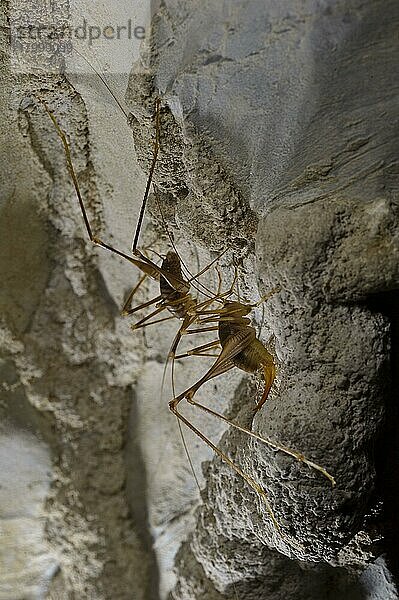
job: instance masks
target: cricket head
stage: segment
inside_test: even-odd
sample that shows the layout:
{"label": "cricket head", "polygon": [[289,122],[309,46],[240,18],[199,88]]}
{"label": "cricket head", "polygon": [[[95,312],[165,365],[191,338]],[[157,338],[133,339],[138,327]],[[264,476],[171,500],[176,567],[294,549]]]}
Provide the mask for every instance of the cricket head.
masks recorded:
{"label": "cricket head", "polygon": [[184,279],[181,268],[181,261],[176,252],[169,250],[163,260],[161,269],[162,271],[161,276],[167,284],[176,291],[184,294],[188,293],[190,286],[188,282]]}

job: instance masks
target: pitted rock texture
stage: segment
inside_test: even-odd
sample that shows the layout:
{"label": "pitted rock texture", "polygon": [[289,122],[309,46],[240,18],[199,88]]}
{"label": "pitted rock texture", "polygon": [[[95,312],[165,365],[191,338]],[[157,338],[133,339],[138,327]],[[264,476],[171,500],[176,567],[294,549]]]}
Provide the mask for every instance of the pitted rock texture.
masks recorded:
{"label": "pitted rock texture", "polygon": [[[121,303],[125,288],[119,288],[120,297],[115,300],[108,290],[98,266],[97,257],[86,237],[58,136],[38,97],[46,101],[67,133],[72,149],[72,156],[83,194],[88,197],[94,228],[100,228],[104,221],[97,185],[104,183],[93,171],[95,149],[89,130],[90,121],[81,98],[64,79],[53,77],[15,77],[10,71],[5,52],[2,65],[3,146],[9,149],[3,159],[6,176],[2,182],[1,224],[2,277],[9,293],[2,295],[1,349],[2,357],[1,431],[2,490],[1,497],[2,537],[0,595],[4,600],[90,598],[133,598],[138,600],[150,597],[155,563],[151,548],[131,516],[139,494],[133,495],[130,507],[126,487],[125,449],[132,398],[132,387],[141,358],[139,348],[119,319],[116,302]],[[114,282],[119,278],[130,281],[117,261],[113,264]],[[136,453],[134,461],[141,466],[141,457]]]}
{"label": "pitted rock texture", "polygon": [[[33,488],[24,468],[12,490],[25,490],[26,501],[19,511],[2,510],[6,526],[5,560],[13,556],[13,576],[0,578],[0,593],[5,600],[86,598],[144,600],[170,597],[176,600],[236,598],[394,600],[397,531],[395,477],[399,460],[395,451],[397,340],[398,237],[397,224],[397,86],[399,8],[395,1],[364,0],[194,1],[165,0],[156,7],[151,37],[139,65],[133,65],[126,96],[135,146],[123,117],[100,100],[104,90],[94,76],[69,83],[57,77],[14,77],[4,53],[2,67],[3,136],[7,138],[1,211],[0,266],[9,293],[0,292],[2,311],[1,336],[4,359],[1,413],[6,420],[2,436],[6,468],[11,471],[15,446],[32,449],[19,459],[25,465],[36,455],[37,478]],[[135,159],[148,171],[154,137],[154,101],[162,98],[160,155],[154,178],[164,214],[161,218],[154,198],[148,207],[158,223],[143,232],[141,243],[165,252],[164,219],[195,272],[208,262],[216,253],[229,246],[239,266],[241,294],[252,302],[278,285],[281,290],[254,313],[257,330],[276,356],[279,373],[267,403],[251,422],[257,384],[237,370],[206,385],[198,397],[253,430],[294,448],[328,469],[338,482],[334,490],[321,474],[231,428],[219,446],[266,489],[281,533],[272,524],[265,503],[218,458],[199,469],[212,453],[197,437],[186,438],[200,483],[205,482],[201,507],[174,418],[166,409],[171,390],[159,391],[164,361],[177,327],[174,321],[134,336],[117,312],[137,276],[130,265],[89,245],[58,135],[37,97],[44,99],[67,133],[79,181],[96,235],[128,252],[146,180]],[[177,368],[178,390],[197,379],[204,367],[190,360]],[[213,439],[219,439],[225,428],[214,419],[200,417],[199,426]],[[229,253],[220,262],[224,284],[231,280],[234,264]],[[377,508],[389,487],[390,520]],[[140,290],[138,302],[157,294],[156,285]],[[390,548],[380,539],[392,522]],[[23,532],[28,533],[32,549],[28,556]]]}
{"label": "pitted rock texture", "polygon": [[[321,475],[279,453],[273,453],[233,431],[224,440],[221,447],[268,490],[273,509],[291,543],[274,530],[259,499],[216,458],[205,494],[208,503],[198,514],[197,528],[179,555],[177,566],[178,582],[172,597],[195,597],[205,573],[219,592],[229,598],[228,580],[247,581],[249,571],[257,572],[251,557],[248,570],[239,544],[245,542],[257,548],[255,540],[296,558],[361,569],[381,548],[372,544],[373,535],[360,532],[377,496],[375,443],[383,433],[385,408],[392,396],[391,363],[396,326],[384,300],[398,289],[397,126],[398,95],[395,81],[399,49],[395,32],[399,21],[398,4],[374,2],[188,2],[164,1],[154,18],[147,77],[154,98],[159,93],[181,129],[178,158],[164,162],[155,182],[174,199],[168,201],[170,220],[213,249],[235,243],[228,228],[238,233],[240,220],[251,252],[252,237],[227,189],[233,189],[242,206],[253,209],[259,222],[256,240],[257,272],[261,294],[279,285],[282,290],[265,305],[265,320],[274,334],[279,370],[273,393],[253,424],[255,430],[298,450],[333,473],[338,485],[332,490]],[[128,97],[133,107],[138,98],[137,80],[131,78]],[[168,167],[179,184],[173,189],[163,185]],[[165,158],[173,154],[175,141],[163,140]],[[242,406],[253,401],[253,391],[240,396]],[[259,571],[268,572],[260,559]],[[182,161],[188,174],[182,179]],[[341,597],[336,589],[331,597]]]}

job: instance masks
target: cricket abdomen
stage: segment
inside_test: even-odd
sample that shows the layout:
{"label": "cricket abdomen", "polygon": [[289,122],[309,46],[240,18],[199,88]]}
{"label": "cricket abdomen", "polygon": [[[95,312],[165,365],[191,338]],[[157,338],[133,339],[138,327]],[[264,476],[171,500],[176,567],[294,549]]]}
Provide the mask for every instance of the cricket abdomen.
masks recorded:
{"label": "cricket abdomen", "polygon": [[267,365],[274,364],[274,360],[272,355],[265,347],[260,340],[257,340],[255,330],[248,323],[250,319],[241,318],[241,323],[237,324],[233,322],[223,321],[219,321],[219,339],[223,348],[228,340],[235,336],[239,336],[240,332],[251,330],[253,331],[253,337],[248,345],[235,355],[231,359],[234,365],[238,368],[246,372],[255,373],[261,368]]}

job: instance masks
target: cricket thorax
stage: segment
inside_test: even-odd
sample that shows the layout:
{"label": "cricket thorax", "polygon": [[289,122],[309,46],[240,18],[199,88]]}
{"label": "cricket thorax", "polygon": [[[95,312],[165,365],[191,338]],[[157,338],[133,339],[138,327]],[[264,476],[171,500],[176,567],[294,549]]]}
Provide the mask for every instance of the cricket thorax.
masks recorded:
{"label": "cricket thorax", "polygon": [[195,302],[189,294],[190,286],[184,279],[181,268],[181,262],[177,254],[173,251],[169,251],[164,259],[162,263],[162,271],[166,274],[160,276],[160,291],[163,301],[167,301],[167,308],[172,314],[180,319],[185,317],[189,309],[195,306]]}

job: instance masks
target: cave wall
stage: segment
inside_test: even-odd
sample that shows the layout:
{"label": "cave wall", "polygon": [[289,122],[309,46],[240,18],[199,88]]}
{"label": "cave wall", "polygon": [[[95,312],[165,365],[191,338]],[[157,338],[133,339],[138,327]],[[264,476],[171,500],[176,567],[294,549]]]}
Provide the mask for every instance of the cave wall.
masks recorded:
{"label": "cave wall", "polygon": [[[1,209],[2,339],[1,465],[5,484],[1,487],[2,543],[0,598],[166,598],[232,598],[396,598],[396,563],[395,478],[398,462],[395,444],[396,318],[398,275],[397,188],[397,121],[398,9],[395,1],[180,2],[172,0],[153,7],[152,28],[130,73],[108,80],[130,113],[129,126],[95,73],[70,77],[14,74],[9,61],[6,36],[2,55],[3,157],[4,172]],[[174,419],[167,409],[171,388],[160,389],[163,367],[176,326],[172,321],[134,333],[118,311],[138,276],[130,264],[89,244],[57,134],[38,97],[46,102],[69,137],[75,167],[95,232],[103,239],[128,253],[146,181],[154,136],[154,102],[161,96],[161,151],[154,176],[168,229],[194,272],[228,246],[220,267],[224,283],[230,280],[238,263],[242,295],[252,302],[278,285],[281,291],[253,313],[261,341],[270,343],[278,363],[278,377],[267,402],[253,422],[253,430],[299,451],[329,470],[338,482],[334,489],[322,475],[232,429],[223,436],[220,447],[266,489],[281,532],[273,524],[262,500],[194,436],[185,435],[203,492],[201,502]],[[237,370],[203,387],[201,399],[248,427],[257,384]],[[164,253],[169,241],[153,198],[141,243]],[[191,359],[177,368],[177,388],[196,379],[205,367]],[[225,428],[215,419],[193,415],[202,430],[217,441]],[[157,294],[155,285],[142,288],[140,302]],[[209,285],[215,289],[217,276],[211,271]]]}

